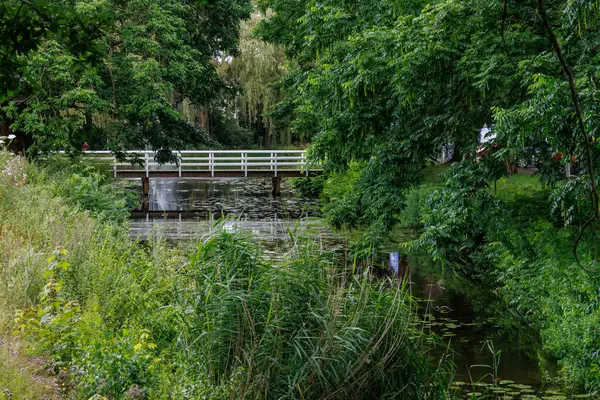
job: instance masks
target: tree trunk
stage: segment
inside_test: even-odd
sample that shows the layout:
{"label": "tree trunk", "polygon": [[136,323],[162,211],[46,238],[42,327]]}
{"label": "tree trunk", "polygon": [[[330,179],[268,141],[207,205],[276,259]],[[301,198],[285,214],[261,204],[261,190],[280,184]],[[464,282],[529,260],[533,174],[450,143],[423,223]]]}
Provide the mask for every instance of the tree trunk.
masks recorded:
{"label": "tree trunk", "polygon": [[208,112],[206,108],[202,108],[198,111],[197,118],[197,127],[198,129],[208,133],[209,131],[209,123]]}

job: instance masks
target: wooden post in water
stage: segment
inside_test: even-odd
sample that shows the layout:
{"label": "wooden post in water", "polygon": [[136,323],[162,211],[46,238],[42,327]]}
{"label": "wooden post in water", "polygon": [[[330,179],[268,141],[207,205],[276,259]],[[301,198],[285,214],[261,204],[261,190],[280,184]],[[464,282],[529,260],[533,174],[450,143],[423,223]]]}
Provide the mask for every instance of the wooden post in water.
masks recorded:
{"label": "wooden post in water", "polygon": [[282,177],[278,176],[272,178],[273,187],[272,192],[273,196],[280,196],[281,178]]}
{"label": "wooden post in water", "polygon": [[149,176],[148,178],[147,176],[142,178],[142,192],[144,197],[147,198],[149,195]]}
{"label": "wooden post in water", "polygon": [[149,213],[149,202],[147,197],[143,199],[142,203],[142,207],[141,209],[142,213],[147,214]]}
{"label": "wooden post in water", "polygon": [[142,211],[147,213],[149,209],[149,176],[148,178],[147,176],[142,178],[142,192],[143,196],[142,203]]}

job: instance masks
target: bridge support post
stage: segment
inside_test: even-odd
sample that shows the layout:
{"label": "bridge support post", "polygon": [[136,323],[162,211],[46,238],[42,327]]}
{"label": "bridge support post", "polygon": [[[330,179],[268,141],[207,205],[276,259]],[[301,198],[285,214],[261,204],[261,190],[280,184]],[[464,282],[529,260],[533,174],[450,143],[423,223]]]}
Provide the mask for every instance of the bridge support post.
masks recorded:
{"label": "bridge support post", "polygon": [[273,177],[272,179],[273,187],[272,192],[273,196],[280,196],[281,192],[281,177],[277,176],[279,177]]}
{"label": "bridge support post", "polygon": [[142,178],[142,196],[143,194],[142,203],[142,210],[145,214],[149,212],[149,177],[147,177],[147,176]]}
{"label": "bridge support post", "polygon": [[149,195],[149,177],[143,177],[142,180],[142,192],[144,199],[148,199]]}
{"label": "bridge support post", "polygon": [[142,202],[142,206],[141,209],[142,213],[147,214],[149,213],[149,202],[147,197],[145,197]]}

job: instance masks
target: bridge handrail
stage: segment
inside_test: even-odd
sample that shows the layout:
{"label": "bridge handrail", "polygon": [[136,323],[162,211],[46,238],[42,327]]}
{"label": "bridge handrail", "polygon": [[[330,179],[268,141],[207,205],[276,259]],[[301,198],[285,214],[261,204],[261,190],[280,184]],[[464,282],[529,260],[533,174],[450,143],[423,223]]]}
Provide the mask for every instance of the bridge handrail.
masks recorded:
{"label": "bridge handrail", "polygon": [[[110,151],[83,151],[86,156],[93,156],[99,161],[111,162],[115,178],[119,171],[123,171],[125,166],[136,171],[145,171],[146,178],[157,167],[162,171],[177,171],[180,178],[183,171],[209,171],[214,178],[215,171],[235,167],[244,171],[244,176],[248,176],[248,172],[270,170],[277,176],[278,170],[297,169],[309,175],[310,166],[307,160],[305,150],[190,150],[174,151],[177,157],[178,162],[166,163],[162,164],[154,161],[157,152],[149,150],[133,150],[123,151],[123,153],[139,155],[143,162],[143,166],[137,166],[131,163],[117,161],[116,155]],[[198,155],[205,155],[199,158]]]}

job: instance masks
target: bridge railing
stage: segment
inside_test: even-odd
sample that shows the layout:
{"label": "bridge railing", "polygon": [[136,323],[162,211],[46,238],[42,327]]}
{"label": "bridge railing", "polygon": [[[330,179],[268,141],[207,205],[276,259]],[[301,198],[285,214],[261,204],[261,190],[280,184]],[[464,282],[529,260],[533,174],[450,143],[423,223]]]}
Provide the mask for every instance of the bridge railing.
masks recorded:
{"label": "bridge railing", "polygon": [[238,170],[243,171],[245,176],[248,176],[248,172],[270,170],[277,176],[277,172],[283,170],[299,170],[305,172],[308,177],[310,167],[307,162],[306,151],[302,150],[190,150],[174,151],[178,162],[160,164],[155,161],[156,151],[126,151],[125,153],[132,158],[136,158],[140,163],[135,163],[119,161],[111,151],[83,151],[86,156],[111,165],[115,177],[121,172],[129,172],[133,171],[140,172],[145,171],[146,177],[153,171],[177,171],[180,178],[185,171],[199,171],[210,172],[212,177],[216,171],[225,171]]}

